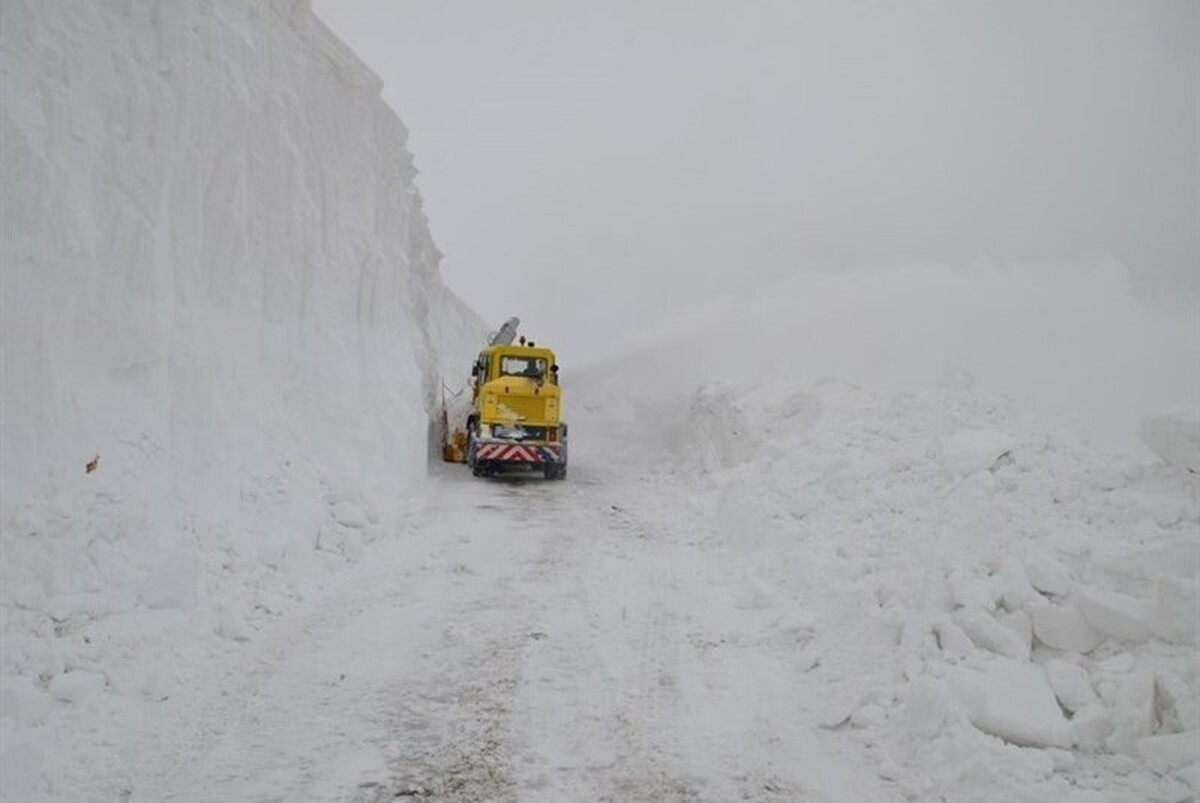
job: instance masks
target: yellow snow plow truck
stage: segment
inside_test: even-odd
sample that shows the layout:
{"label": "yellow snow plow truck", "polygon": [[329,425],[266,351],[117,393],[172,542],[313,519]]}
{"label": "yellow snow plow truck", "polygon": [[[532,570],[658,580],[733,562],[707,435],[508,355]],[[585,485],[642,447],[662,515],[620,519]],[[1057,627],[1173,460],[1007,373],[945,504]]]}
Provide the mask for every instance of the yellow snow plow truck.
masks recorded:
{"label": "yellow snow plow truck", "polygon": [[514,344],[519,318],[509,319],[479,354],[472,368],[470,405],[454,411],[443,405],[443,459],[449,462],[467,463],[475,476],[489,476],[508,471],[541,471],[547,479],[565,479],[567,466],[567,425],[561,421],[561,395],[554,352],[522,338]]}

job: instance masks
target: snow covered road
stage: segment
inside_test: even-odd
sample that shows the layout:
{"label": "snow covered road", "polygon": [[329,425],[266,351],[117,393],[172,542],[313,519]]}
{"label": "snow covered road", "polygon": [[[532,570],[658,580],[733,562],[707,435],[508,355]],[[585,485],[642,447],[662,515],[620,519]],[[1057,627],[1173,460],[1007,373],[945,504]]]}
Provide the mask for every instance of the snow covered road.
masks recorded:
{"label": "snow covered road", "polygon": [[406,535],[370,548],[369,559],[341,574],[298,614],[262,631],[230,665],[203,668],[219,681],[200,684],[162,704],[161,721],[174,724],[145,743],[147,778],[132,781],[132,800],[391,800],[399,796],[435,800],[888,800],[883,788],[860,781],[816,735],[821,689],[802,682],[804,626],[783,629],[746,605],[740,568],[710,546],[643,478],[583,465],[567,483],[520,480],[477,481],[451,467],[438,473],[428,505]]}

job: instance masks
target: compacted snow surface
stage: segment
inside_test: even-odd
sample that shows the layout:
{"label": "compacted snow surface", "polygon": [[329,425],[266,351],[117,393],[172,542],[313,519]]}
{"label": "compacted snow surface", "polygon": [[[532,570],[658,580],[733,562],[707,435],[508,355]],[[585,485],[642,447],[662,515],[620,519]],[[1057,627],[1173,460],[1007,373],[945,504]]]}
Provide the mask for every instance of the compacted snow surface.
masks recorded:
{"label": "compacted snow surface", "polygon": [[[1114,456],[975,388],[973,378],[954,366],[925,391],[870,391],[843,381],[701,381],[666,370],[712,348],[711,325],[649,339],[642,354],[578,370],[561,354],[573,460],[565,483],[522,477],[481,480],[426,455],[441,382],[457,387],[484,327],[441,283],[399,122],[378,99],[378,82],[301,4],[48,4],[4,3],[3,463],[0,688],[0,797],[7,801],[956,801],[1191,801],[1200,789],[1200,680],[1197,661],[1200,513],[1194,415],[1148,415],[1139,435],[1156,457]],[[768,332],[795,333],[786,300],[740,310],[758,325],[721,336],[720,360],[758,351]]]}

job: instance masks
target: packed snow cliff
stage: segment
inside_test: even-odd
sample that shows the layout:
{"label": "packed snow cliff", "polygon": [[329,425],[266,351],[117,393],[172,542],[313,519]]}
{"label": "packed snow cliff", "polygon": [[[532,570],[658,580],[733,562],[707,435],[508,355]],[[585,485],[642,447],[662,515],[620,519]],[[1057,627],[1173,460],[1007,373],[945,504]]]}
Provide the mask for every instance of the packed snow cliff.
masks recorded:
{"label": "packed snow cliff", "polygon": [[351,555],[405,513],[412,486],[426,471],[426,422],[440,390],[442,360],[465,366],[483,326],[442,284],[401,121],[381,100],[379,80],[299,2],[124,3],[5,1],[0,29],[3,77],[2,321],[3,465],[2,523],[5,722],[39,720],[35,683],[68,700],[118,683],[136,690],[150,681],[65,651],[55,639],[94,619],[159,614],[147,630],[193,628],[240,638],[257,609],[237,588],[267,584],[286,598],[289,571],[298,571],[314,547]]}

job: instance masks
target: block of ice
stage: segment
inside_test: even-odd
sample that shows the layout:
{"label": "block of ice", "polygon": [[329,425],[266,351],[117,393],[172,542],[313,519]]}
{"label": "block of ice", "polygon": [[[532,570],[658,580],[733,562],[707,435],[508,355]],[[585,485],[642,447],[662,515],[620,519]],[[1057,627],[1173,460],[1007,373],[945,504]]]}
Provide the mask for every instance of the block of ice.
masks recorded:
{"label": "block of ice", "polygon": [[1073,744],[1079,749],[1086,752],[1097,752],[1103,750],[1107,740],[1114,732],[1116,725],[1113,718],[1103,706],[1098,704],[1093,704],[1077,712],[1070,721],[1070,731]]}
{"label": "block of ice", "polygon": [[1071,577],[1069,570],[1050,553],[1041,549],[1031,549],[1025,556],[1024,564],[1027,576],[1032,586],[1039,591],[1058,596],[1067,596],[1071,591],[1075,584]]}
{"label": "block of ice", "polygon": [[980,730],[1014,744],[1025,746],[1069,748],[1072,742],[1070,726],[1064,717],[1043,669],[1037,665],[998,656],[991,659],[983,671],[963,669],[953,676],[953,681],[962,693],[975,702],[968,706],[971,722]]}
{"label": "block of ice", "polygon": [[1059,659],[1052,659],[1043,664],[1050,685],[1062,707],[1073,714],[1089,706],[1095,705],[1100,702],[1091,686],[1086,673],[1081,667]]}
{"label": "block of ice", "polygon": [[1077,589],[1073,600],[1089,624],[1098,632],[1123,641],[1140,642],[1147,640],[1151,635],[1152,613],[1148,602],[1118,592],[1082,585]]}
{"label": "block of ice", "polygon": [[1100,644],[1103,638],[1088,622],[1079,609],[1071,605],[1058,606],[1049,604],[1044,604],[1033,609],[1032,614],[1034,634],[1043,644],[1058,649],[1082,653],[1090,651]]}
{"label": "block of ice", "polygon": [[1194,579],[1188,579],[1164,575],[1157,580],[1155,590],[1152,613],[1152,622],[1155,633],[1165,640],[1179,644],[1196,645],[1200,626],[1200,584]]}
{"label": "block of ice", "polygon": [[1111,697],[1106,696],[1105,702],[1109,704],[1115,727],[1112,735],[1107,738],[1105,745],[1108,750],[1130,756],[1138,756],[1137,742],[1153,733],[1155,722],[1154,704],[1155,700],[1155,679],[1151,672],[1135,670],[1123,678]]}
{"label": "block of ice", "polygon": [[1023,565],[1014,558],[1008,558],[1002,565],[998,577],[1004,606],[1014,611],[1025,607],[1043,602],[1044,598],[1034,587]]}
{"label": "block of ice", "polygon": [[1028,660],[1030,653],[1030,640],[1013,628],[1007,627],[999,622],[990,614],[978,608],[964,608],[955,614],[955,621],[976,646],[1004,656],[1020,660]]}

